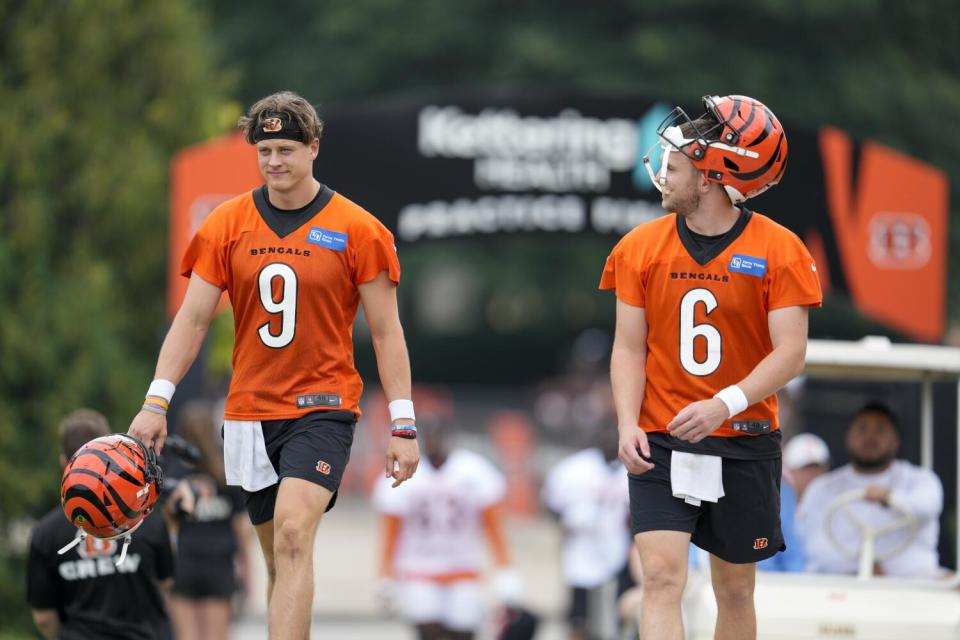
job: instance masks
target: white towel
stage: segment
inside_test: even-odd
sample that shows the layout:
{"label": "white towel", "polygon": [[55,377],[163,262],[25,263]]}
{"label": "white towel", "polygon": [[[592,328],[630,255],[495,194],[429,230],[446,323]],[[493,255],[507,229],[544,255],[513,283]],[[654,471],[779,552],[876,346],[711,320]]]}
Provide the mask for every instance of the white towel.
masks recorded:
{"label": "white towel", "polygon": [[279,478],[267,453],[260,421],[237,421],[225,420],[223,429],[224,441],[224,462],[226,481],[228,485],[238,485],[249,492],[254,492],[275,484]]}
{"label": "white towel", "polygon": [[703,500],[716,503],[724,494],[722,479],[722,458],[718,456],[697,454],[677,451],[672,451],[671,458],[671,484],[673,496],[679,498],[692,505],[699,506]]}

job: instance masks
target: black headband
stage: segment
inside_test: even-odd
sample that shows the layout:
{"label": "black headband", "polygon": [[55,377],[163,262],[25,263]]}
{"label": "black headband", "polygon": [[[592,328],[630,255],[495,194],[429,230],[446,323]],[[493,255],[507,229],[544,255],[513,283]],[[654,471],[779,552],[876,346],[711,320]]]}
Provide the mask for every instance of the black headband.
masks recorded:
{"label": "black headband", "polygon": [[274,139],[286,139],[304,143],[303,133],[296,118],[285,112],[264,112],[260,117],[253,133],[253,139],[255,143],[263,140]]}

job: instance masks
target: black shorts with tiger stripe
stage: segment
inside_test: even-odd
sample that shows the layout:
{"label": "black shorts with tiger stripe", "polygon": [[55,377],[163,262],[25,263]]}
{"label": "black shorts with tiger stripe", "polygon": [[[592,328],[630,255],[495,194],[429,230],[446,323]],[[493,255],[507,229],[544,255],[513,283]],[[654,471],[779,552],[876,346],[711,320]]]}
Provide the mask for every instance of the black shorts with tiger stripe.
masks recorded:
{"label": "black shorts with tiger stripe", "polygon": [[703,501],[698,507],[672,495],[670,472],[671,450],[656,443],[656,438],[649,438],[649,444],[654,468],[641,475],[629,474],[629,487],[632,531],[634,535],[650,531],[680,531],[690,533],[693,544],[723,560],[733,563],[749,563],[761,561],[786,549],[780,522],[781,457],[745,460],[723,457],[722,480],[725,495],[715,503]]}
{"label": "black shorts with tiger stripe", "polygon": [[314,412],[296,419],[265,421],[261,423],[267,453],[279,478],[277,483],[255,492],[242,491],[244,502],[252,523],[257,526],[273,519],[279,485],[284,478],[300,478],[322,486],[333,493],[325,511],[332,509],[336,502],[339,487],[349,459],[357,418],[353,412],[344,410]]}

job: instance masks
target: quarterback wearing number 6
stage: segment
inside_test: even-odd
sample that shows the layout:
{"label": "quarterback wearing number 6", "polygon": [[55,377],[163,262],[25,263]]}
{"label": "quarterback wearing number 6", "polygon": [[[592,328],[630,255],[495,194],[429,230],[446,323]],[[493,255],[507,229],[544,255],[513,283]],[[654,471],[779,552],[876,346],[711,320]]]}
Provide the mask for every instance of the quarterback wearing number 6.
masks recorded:
{"label": "quarterback wearing number 6", "polygon": [[786,168],[787,140],[780,122],[765,105],[746,96],[703,97],[705,113],[693,120],[678,107],[658,126],[659,141],[643,159],[668,215],[635,228],[621,239],[607,259],[600,287],[615,290],[617,311],[611,375],[618,418],[620,457],[629,472],[632,529],[644,576],[640,636],[646,640],[683,639],[680,601],[686,578],[689,542],[709,552],[718,611],[716,638],[756,639],[756,618],[753,601],[755,563],[785,549],[779,519],[780,443],[775,392],[803,369],[807,342],[808,308],[820,306],[822,296],[814,262],[799,238],[773,220],[744,206],[744,202],[779,182]]}
{"label": "quarterback wearing number 6", "polygon": [[353,440],[362,385],[353,360],[352,326],[360,303],[370,329],[380,375],[393,423],[384,468],[394,487],[413,476],[419,460],[408,354],[398,313],[396,291],[401,272],[392,235],[373,215],[314,179],[313,169],[323,125],[312,105],[298,94],[280,91],[255,103],[238,123],[248,142],[254,145],[265,185],[217,206],[200,227],[184,254],[180,272],[190,279],[186,295],[160,351],[155,378],[128,432],[160,452],[166,436],[166,412],[177,385],[196,357],[223,291],[227,291],[234,313],[233,375],[226,401],[223,430],[226,483],[240,486],[266,560],[268,579],[268,626],[271,639],[299,639],[309,636],[313,590],[313,554],[315,533],[322,515],[333,506]]}

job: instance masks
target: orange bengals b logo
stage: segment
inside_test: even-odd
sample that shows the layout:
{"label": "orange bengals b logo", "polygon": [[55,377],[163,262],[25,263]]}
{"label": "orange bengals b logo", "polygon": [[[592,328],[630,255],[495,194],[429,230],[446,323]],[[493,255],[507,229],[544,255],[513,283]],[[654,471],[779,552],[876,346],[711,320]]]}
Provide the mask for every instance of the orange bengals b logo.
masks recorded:
{"label": "orange bengals b logo", "polygon": [[271,117],[263,120],[263,132],[273,133],[278,132],[282,130],[282,122],[280,118],[276,117]]}
{"label": "orange bengals b logo", "polygon": [[326,475],[329,475],[331,468],[329,464],[323,461],[318,461],[316,467],[317,471]]}
{"label": "orange bengals b logo", "polygon": [[767,548],[768,544],[768,539],[764,537],[762,538],[758,538],[754,540],[753,549],[756,550],[761,550]]}

